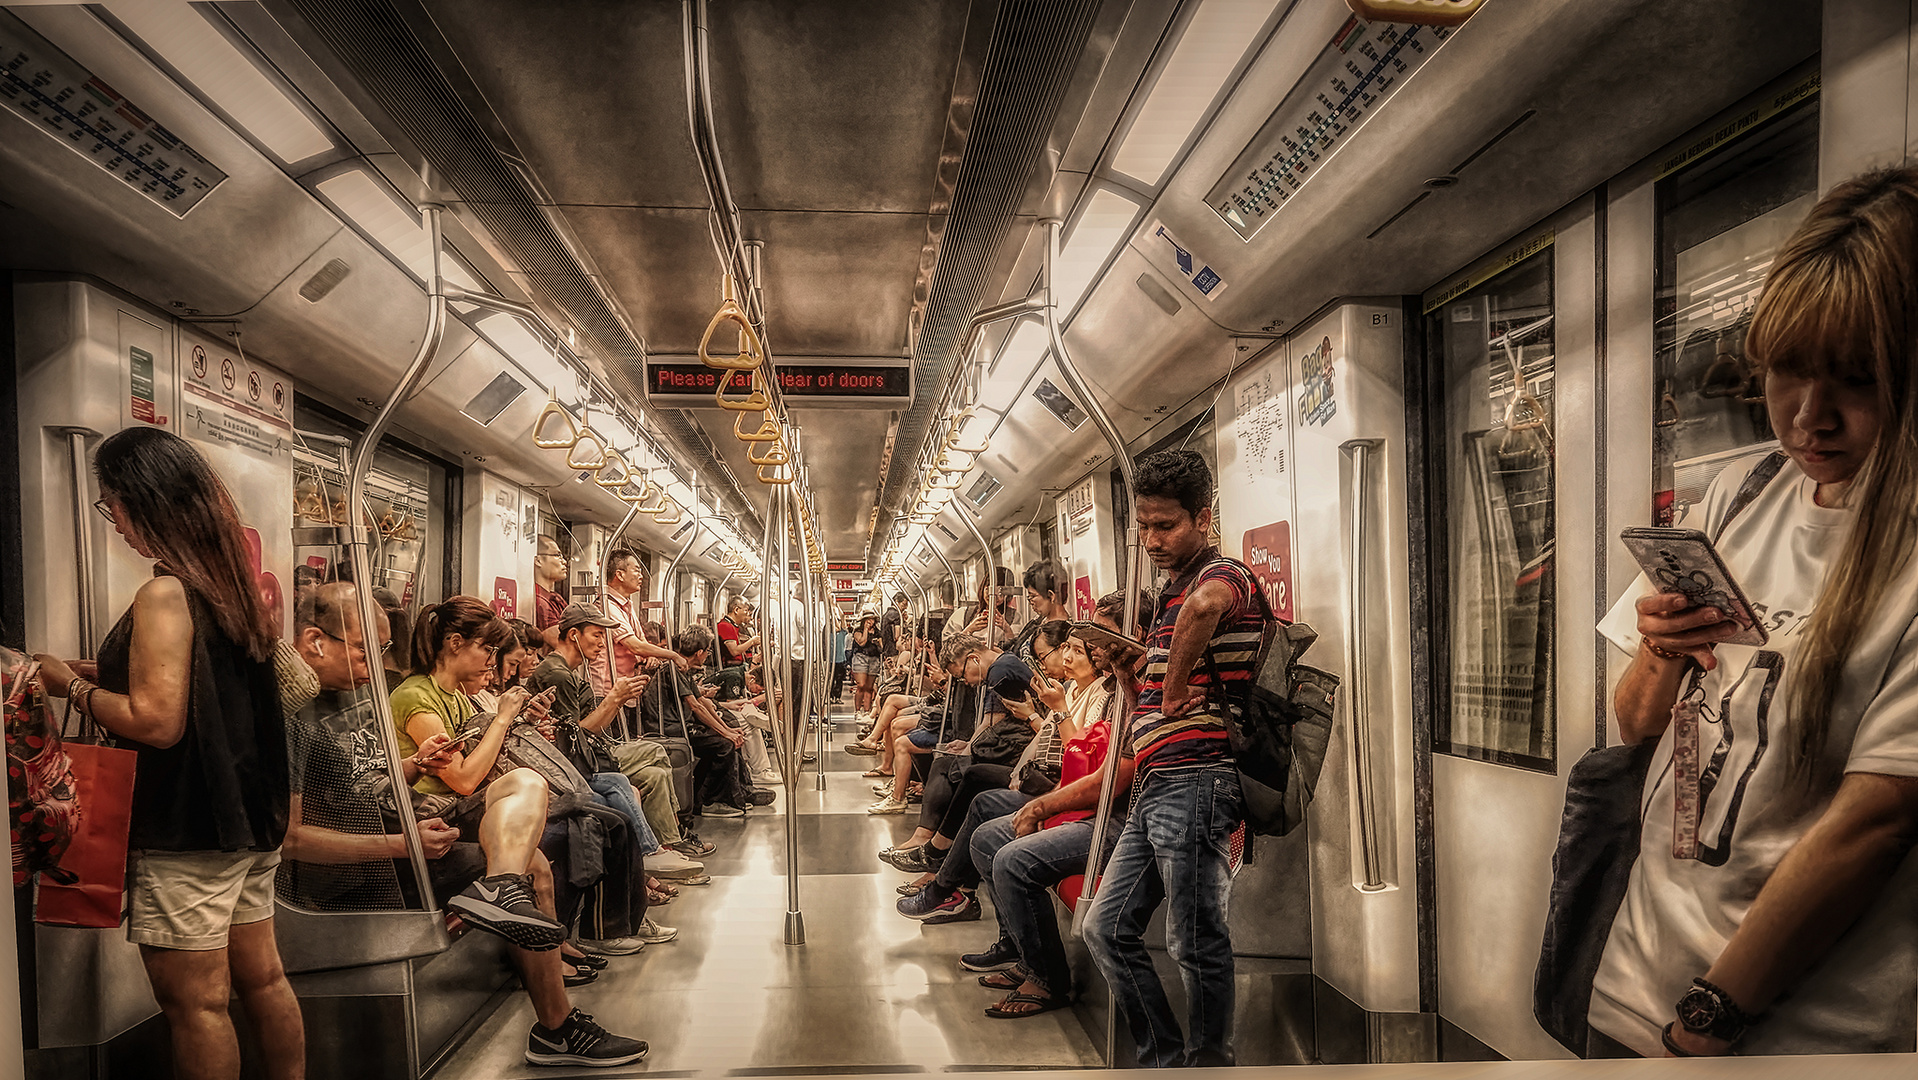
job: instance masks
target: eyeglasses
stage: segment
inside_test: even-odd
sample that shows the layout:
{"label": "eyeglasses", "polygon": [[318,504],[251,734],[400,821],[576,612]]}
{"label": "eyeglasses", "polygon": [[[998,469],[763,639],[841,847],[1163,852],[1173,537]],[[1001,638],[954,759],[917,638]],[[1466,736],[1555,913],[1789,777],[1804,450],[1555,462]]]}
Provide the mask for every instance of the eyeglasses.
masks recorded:
{"label": "eyeglasses", "polygon": [[350,654],[362,659],[367,655],[363,640],[359,642],[351,642],[322,628],[323,635],[346,646]]}
{"label": "eyeglasses", "polygon": [[117,526],[118,522],[112,508],[105,498],[93,502],[92,506],[110,523]]}

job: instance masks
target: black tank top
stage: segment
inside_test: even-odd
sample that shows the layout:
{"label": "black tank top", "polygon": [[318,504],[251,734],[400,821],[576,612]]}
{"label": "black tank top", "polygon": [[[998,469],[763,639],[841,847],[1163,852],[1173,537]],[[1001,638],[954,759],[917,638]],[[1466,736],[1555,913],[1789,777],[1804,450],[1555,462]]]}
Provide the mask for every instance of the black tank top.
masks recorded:
{"label": "black tank top", "polygon": [[[137,753],[129,849],[165,851],[277,850],[284,838],[289,812],[289,779],[284,721],[273,663],[252,660],[243,646],[225,636],[208,607],[188,593],[194,628],[186,728],[177,744],[163,750],[123,737],[115,742]],[[132,616],[129,608],[105,639],[98,660],[99,686],[114,693],[129,693]]]}

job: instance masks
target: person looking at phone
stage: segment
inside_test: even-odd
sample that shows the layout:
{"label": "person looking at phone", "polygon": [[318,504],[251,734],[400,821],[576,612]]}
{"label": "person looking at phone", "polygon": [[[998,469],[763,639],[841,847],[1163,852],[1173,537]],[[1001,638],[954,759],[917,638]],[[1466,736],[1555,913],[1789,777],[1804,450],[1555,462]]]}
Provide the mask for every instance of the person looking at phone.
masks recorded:
{"label": "person looking at phone", "polygon": [[[391,691],[390,700],[401,755],[416,758],[419,746],[433,734],[455,737],[479,712],[470,695],[490,678],[500,651],[515,643],[509,626],[480,598],[457,596],[422,611],[415,625],[412,652],[413,675]],[[497,762],[506,735],[531,696],[522,687],[500,694],[498,709],[475,742],[456,743],[448,756],[413,785],[423,794],[471,796],[483,786]]]}
{"label": "person looking at phone", "polygon": [[[1085,923],[1088,947],[1137,1041],[1139,1062],[1146,1067],[1231,1065],[1234,963],[1227,919],[1233,835],[1243,828],[1242,794],[1223,716],[1227,701],[1251,676],[1265,625],[1256,582],[1244,564],[1222,557],[1209,540],[1213,492],[1211,472],[1198,452],[1180,450],[1155,453],[1140,462],[1134,480],[1135,519],[1153,566],[1170,574],[1146,636],[1146,666],[1122,751],[1136,759],[1136,795]],[[1143,940],[1148,921],[1162,900],[1167,900],[1168,951],[1178,959],[1187,993],[1188,1032],[1182,1034]]]}
{"label": "person looking at phone", "polygon": [[[1715,549],[1770,634],[1764,646],[1729,644],[1740,628],[1722,613],[1654,590],[1642,575],[1599,625],[1600,632],[1632,657],[1613,698],[1622,740],[1658,740],[1645,789],[1642,843],[1597,973],[1589,1014],[1597,1056],[1899,1052],[1913,1049],[1912,971],[1918,966],[1918,867],[1908,855],[1918,831],[1918,538],[1918,263],[1918,167],[1866,173],[1832,188],[1775,256],[1745,342],[1745,353],[1763,379],[1765,406],[1786,459],[1769,483],[1748,482],[1769,455],[1759,453],[1726,468],[1683,522],[1716,537]],[[1700,766],[1674,768],[1678,749]],[[1743,494],[1743,509],[1726,525],[1731,504]]]}
{"label": "person looking at phone", "polygon": [[753,663],[760,638],[751,627],[753,607],[743,596],[735,595],[730,604],[726,616],[721,619],[716,629],[722,667]]}
{"label": "person looking at phone", "polygon": [[[530,1063],[614,1066],[640,1060],[648,1051],[647,1043],[611,1034],[571,1007],[558,947],[566,932],[555,918],[551,865],[537,847],[545,822],[549,788],[534,769],[516,769],[488,784],[474,833],[477,843],[462,839],[462,830],[434,815],[417,822],[433,892],[467,924],[507,939],[509,955],[534,1010],[535,1026],[529,1033],[526,1058]],[[303,594],[296,611],[295,647],[318,678],[322,693],[289,720],[294,783],[285,850],[296,887],[310,879],[328,880],[318,869],[392,860],[403,894],[412,876],[383,754],[372,735],[372,704],[356,691],[368,681],[367,652],[351,583],[323,584]],[[432,735],[402,765],[402,778],[412,782],[427,768],[440,766],[451,744],[443,735]],[[365,888],[364,874],[347,878]],[[388,629],[380,619],[379,638]],[[350,892],[334,898],[350,902]]]}
{"label": "person looking at phone", "polygon": [[691,661],[667,648],[653,643],[643,636],[646,621],[643,612],[647,583],[645,567],[637,554],[627,548],[617,548],[609,555],[605,613],[615,620],[616,626],[608,631],[612,647],[609,654],[611,672],[605,663],[590,665],[588,673],[594,692],[602,696],[610,695],[612,679],[637,675],[641,659],[655,659],[670,663],[682,671],[691,670]]}

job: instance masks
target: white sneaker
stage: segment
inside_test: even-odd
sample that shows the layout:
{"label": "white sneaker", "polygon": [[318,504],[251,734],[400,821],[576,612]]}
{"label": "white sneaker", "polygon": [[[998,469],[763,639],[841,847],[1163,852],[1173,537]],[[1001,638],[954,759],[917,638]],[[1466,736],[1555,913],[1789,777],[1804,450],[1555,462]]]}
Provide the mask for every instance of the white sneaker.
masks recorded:
{"label": "white sneaker", "polygon": [[645,943],[640,937],[635,936],[622,938],[599,940],[582,939],[574,942],[582,951],[603,956],[615,956],[628,955],[640,952],[644,947]]}
{"label": "white sneaker", "polygon": [[756,787],[775,788],[783,786],[783,779],[777,771],[769,771],[753,775],[752,782]]}
{"label": "white sneaker", "polygon": [[650,915],[643,919],[641,926],[635,936],[642,941],[648,944],[657,944],[671,941],[677,937],[679,932],[677,928],[663,926],[655,922]]}
{"label": "white sneaker", "polygon": [[667,878],[696,876],[704,871],[703,864],[667,847],[663,847],[658,850],[643,857],[644,870],[656,877]]}
{"label": "white sneaker", "polygon": [[866,811],[870,814],[881,815],[904,814],[910,805],[904,800],[895,800],[889,796],[869,806]]}
{"label": "white sneaker", "polygon": [[770,717],[764,712],[755,706],[745,706],[738,710],[736,715],[758,730],[770,732],[772,728]]}

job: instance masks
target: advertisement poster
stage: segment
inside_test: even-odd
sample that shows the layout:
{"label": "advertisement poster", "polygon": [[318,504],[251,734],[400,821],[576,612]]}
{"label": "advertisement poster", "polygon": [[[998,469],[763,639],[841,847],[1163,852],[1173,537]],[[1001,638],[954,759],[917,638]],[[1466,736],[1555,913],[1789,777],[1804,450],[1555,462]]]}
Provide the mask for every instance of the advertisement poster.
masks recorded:
{"label": "advertisement poster", "polygon": [[1081,621],[1088,621],[1092,619],[1095,609],[1095,598],[1093,594],[1090,576],[1079,576],[1074,583],[1074,619]]}
{"label": "advertisement poster", "polygon": [[507,577],[497,577],[494,584],[492,608],[500,617],[510,619],[517,617],[518,580]]}
{"label": "advertisement poster", "polygon": [[1290,621],[1293,617],[1292,558],[1289,522],[1281,521],[1247,531],[1244,535],[1242,561],[1249,567],[1260,584],[1273,611],[1279,618]]}

